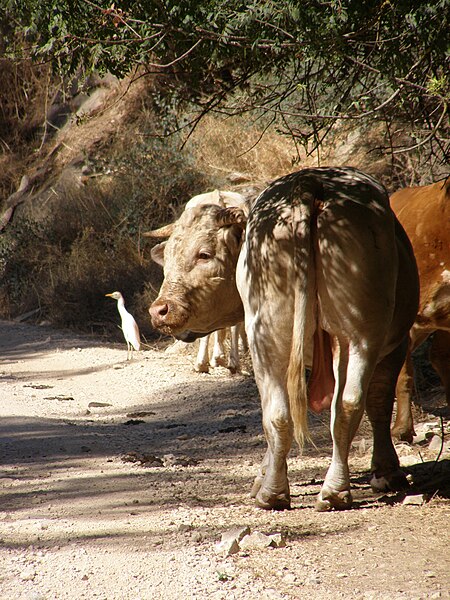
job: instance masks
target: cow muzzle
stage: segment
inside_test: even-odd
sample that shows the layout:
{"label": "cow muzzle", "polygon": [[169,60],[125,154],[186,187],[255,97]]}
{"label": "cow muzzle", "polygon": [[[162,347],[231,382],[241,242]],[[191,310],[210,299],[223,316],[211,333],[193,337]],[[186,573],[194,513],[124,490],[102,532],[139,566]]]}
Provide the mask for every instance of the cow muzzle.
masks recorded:
{"label": "cow muzzle", "polygon": [[153,327],[163,332],[163,333],[172,334],[177,331],[183,331],[185,323],[187,322],[189,316],[188,312],[184,307],[162,298],[159,298],[150,306],[149,311]]}

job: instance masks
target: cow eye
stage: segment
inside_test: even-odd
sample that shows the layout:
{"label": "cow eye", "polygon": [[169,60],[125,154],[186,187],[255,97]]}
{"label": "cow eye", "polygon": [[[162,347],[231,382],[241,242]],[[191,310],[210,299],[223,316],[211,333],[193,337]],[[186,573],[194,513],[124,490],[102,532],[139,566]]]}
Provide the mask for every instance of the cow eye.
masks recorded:
{"label": "cow eye", "polygon": [[205,261],[211,259],[212,256],[211,253],[205,250],[202,250],[198,252],[197,259]]}

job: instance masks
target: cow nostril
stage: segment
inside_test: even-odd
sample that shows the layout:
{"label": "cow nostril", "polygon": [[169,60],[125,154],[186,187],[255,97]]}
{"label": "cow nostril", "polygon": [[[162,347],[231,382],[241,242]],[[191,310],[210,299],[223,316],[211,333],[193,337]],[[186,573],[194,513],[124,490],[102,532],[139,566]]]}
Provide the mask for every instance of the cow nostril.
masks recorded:
{"label": "cow nostril", "polygon": [[169,307],[167,303],[158,307],[157,312],[157,314],[161,317],[163,317],[167,315],[169,311]]}
{"label": "cow nostril", "polygon": [[149,310],[150,315],[153,319],[162,320],[169,314],[169,305],[166,303],[159,303],[151,306]]}

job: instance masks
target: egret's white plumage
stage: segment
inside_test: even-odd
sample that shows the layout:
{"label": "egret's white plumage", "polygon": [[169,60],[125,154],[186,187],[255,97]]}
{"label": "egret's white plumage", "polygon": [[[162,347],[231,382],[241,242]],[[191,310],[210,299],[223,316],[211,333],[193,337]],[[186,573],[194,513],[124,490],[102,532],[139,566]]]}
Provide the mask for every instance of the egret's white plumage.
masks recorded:
{"label": "egret's white plumage", "polygon": [[133,349],[139,352],[141,343],[140,340],[140,335],[137,323],[132,315],[126,310],[123,296],[120,292],[117,291],[104,295],[117,300],[117,305],[121,318],[121,326],[127,345],[127,360],[133,357]]}

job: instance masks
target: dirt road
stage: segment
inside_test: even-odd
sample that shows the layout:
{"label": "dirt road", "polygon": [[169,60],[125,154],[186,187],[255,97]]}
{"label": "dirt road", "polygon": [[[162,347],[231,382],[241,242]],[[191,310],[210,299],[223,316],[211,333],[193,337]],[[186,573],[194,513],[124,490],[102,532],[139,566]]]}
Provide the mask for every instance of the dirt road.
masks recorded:
{"label": "dirt road", "polygon": [[[0,467],[0,599],[19,600],[101,599],[108,600],[205,599],[249,600],[305,598],[390,599],[450,598],[449,516],[450,478],[449,432],[442,447],[429,443],[442,424],[434,415],[424,415],[418,430],[427,433],[420,444],[397,446],[403,464],[415,481],[409,495],[425,494],[426,503],[418,505],[404,505],[404,494],[373,494],[368,486],[371,435],[364,421],[351,453],[352,482],[355,499],[354,509],[345,512],[315,513],[314,500],[330,459],[330,440],[327,414],[310,422],[316,447],[308,447],[302,458],[294,451],[289,463],[293,510],[284,512],[267,512],[256,509],[248,493],[265,449],[257,390],[250,375],[231,375],[221,367],[206,375],[193,372],[193,350],[179,353],[156,346],[139,353],[133,361],[127,363],[125,345],[115,346],[49,328],[2,322],[0,326],[0,400],[2,461]],[[250,548],[228,556],[216,551],[222,534],[238,526],[268,535],[282,533],[285,546]],[[448,432],[447,420],[441,426]]]}

